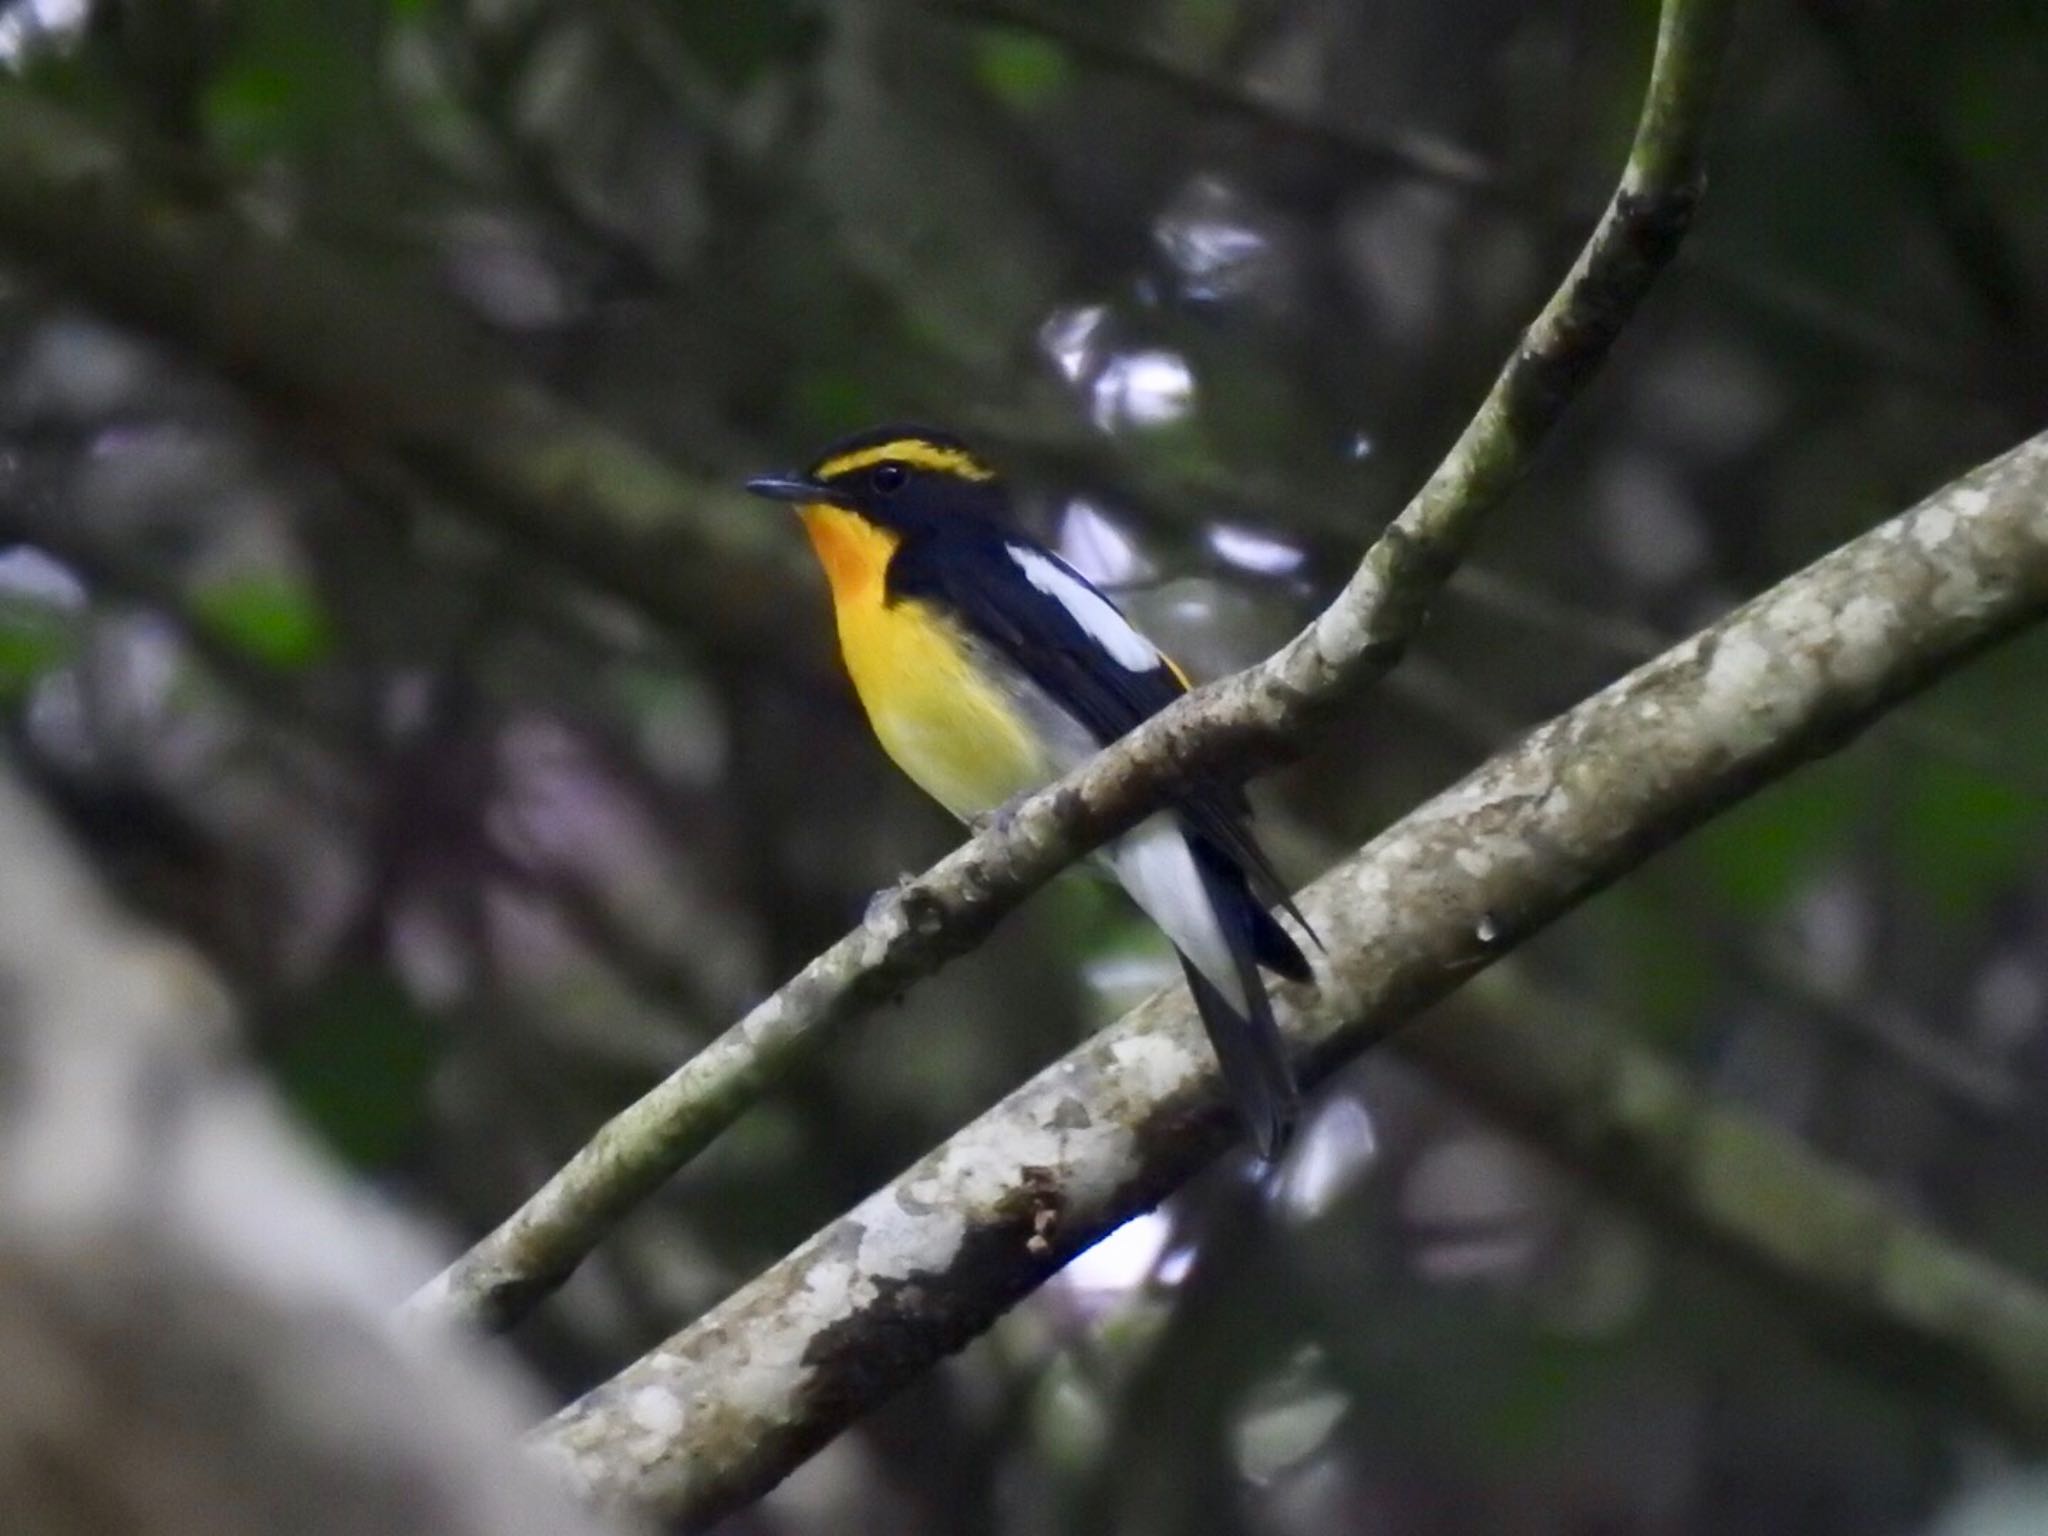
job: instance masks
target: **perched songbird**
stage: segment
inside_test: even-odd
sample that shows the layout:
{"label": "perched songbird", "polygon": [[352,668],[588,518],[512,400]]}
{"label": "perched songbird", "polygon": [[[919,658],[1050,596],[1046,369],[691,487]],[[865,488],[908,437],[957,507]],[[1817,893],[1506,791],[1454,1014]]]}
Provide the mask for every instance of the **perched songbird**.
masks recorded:
{"label": "perched songbird", "polygon": [[[875,733],[900,769],[955,816],[974,825],[1079,764],[1187,691],[1187,679],[1106,597],[1052,552],[1013,527],[1004,481],[957,438],[923,428],[895,425],[862,433],[831,446],[805,474],[752,479],[749,491],[796,505],[829,582],[843,658]],[[1301,921],[1247,827],[1250,807],[1235,786],[1207,781],[1186,786],[1173,803],[1106,847],[1101,856],[1132,899],[1172,940],[1236,1104],[1263,1156],[1276,1156],[1292,1130],[1299,1098],[1259,969],[1306,981],[1311,970],[1299,946],[1268,910],[1277,904]]]}

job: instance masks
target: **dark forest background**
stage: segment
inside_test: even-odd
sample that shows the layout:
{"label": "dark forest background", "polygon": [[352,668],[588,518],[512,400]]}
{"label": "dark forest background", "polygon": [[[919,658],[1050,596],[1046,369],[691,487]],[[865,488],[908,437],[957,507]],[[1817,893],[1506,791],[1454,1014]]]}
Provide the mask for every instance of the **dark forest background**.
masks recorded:
{"label": "dark forest background", "polygon": [[[346,422],[171,336],[124,328],[71,298],[63,261],[0,259],[0,724],[9,750],[123,896],[201,947],[238,990],[255,1054],[337,1156],[462,1235],[506,1212],[617,1108],[847,927],[872,893],[957,838],[872,744],[831,655],[829,611],[794,522],[736,487],[870,421],[924,419],[965,433],[1020,480],[1031,524],[1204,678],[1255,661],[1311,615],[1450,441],[1610,191],[1639,103],[1656,9],[1644,0],[845,0],[158,0],[0,0],[0,87],[87,121],[178,198],[236,212],[350,282],[321,293],[350,323],[290,344],[366,358]],[[2048,1528],[2048,1487],[1942,1400],[1886,1388],[1883,1364],[1581,1188],[1411,1069],[1372,1058],[1322,1095],[1295,1153],[1264,1185],[1233,1162],[1096,1249],[949,1366],[841,1441],[730,1529],[766,1532],[1315,1532],[2009,1536]],[[2048,400],[2048,11],[2033,0],[1757,0],[1746,7],[1717,111],[1708,199],[1682,256],[1396,673],[1306,763],[1259,786],[1267,842],[1298,881],[1562,706],[2041,423]],[[2048,1280],[2048,702],[2041,637],[2004,650],[1603,895],[1449,1006],[1597,1014],[2014,1270]],[[1064,880],[977,954],[856,1027],[642,1211],[515,1340],[559,1394],[607,1377],[1095,1026],[1176,974],[1161,941],[1108,893]],[[464,388],[544,391],[652,450],[633,492],[718,532],[625,581],[577,527],[549,536],[371,419],[442,387],[442,326],[474,329]],[[228,283],[208,301],[255,336],[277,315]]]}

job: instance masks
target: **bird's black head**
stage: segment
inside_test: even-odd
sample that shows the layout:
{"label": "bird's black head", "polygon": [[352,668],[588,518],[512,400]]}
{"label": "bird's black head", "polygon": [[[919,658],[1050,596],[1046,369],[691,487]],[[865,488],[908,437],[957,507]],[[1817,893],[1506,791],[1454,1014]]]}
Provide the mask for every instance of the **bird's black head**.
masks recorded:
{"label": "bird's black head", "polygon": [[756,494],[800,504],[822,504],[846,509],[899,532],[913,533],[964,518],[1000,522],[1007,517],[1007,492],[998,474],[955,436],[926,427],[899,424],[874,428],[843,439],[826,448],[804,474],[762,477],[748,481],[747,488]]}

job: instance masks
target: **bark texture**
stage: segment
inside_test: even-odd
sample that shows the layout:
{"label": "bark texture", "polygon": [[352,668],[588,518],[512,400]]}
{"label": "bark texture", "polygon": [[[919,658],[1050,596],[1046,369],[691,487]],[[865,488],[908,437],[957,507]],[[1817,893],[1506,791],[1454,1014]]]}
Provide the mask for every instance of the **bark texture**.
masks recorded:
{"label": "bark texture", "polygon": [[1639,128],[1619,187],[1577,261],[1537,318],[1446,458],[1377,542],[1341,593],[1306,630],[1266,661],[1183,699],[912,881],[696,1057],[611,1121],[526,1203],[409,1303],[413,1312],[504,1328],[560,1283],[627,1211],[696,1154],[835,1027],[973,948],[1003,915],[1063,868],[1167,802],[1175,785],[1208,775],[1234,776],[1307,750],[1324,718],[1393,665],[1486,518],[1527,469],[1542,438],[1602,359],[1674,250],[1699,196],[1708,105],[1734,7],[1729,0],[1671,0],[1664,6]]}
{"label": "bark texture", "polygon": [[[1531,933],[1720,809],[1821,753],[1985,646],[2048,614],[2048,434],[2028,441],[1792,578],[1548,724],[1409,816],[1302,894],[1302,906],[1329,946],[1316,986],[1283,997],[1284,1021],[1311,1082],[1351,1058]],[[1179,1184],[1226,1145],[1230,1124],[1211,1057],[1184,994],[1152,999],[1045,1072],[669,1342],[553,1418],[535,1440],[568,1485],[600,1503],[643,1507],[695,1529],[759,1493],[879,1399],[972,1337],[1069,1258]],[[2048,1444],[2048,1297],[1891,1210],[1858,1178],[1818,1164],[1784,1136],[1704,1102],[1656,1058],[1601,1034],[1501,1019],[1416,1035],[1409,1048],[1539,1140],[1640,1204],[1702,1236],[1839,1328],[1864,1359],[1965,1399],[2021,1443]]]}

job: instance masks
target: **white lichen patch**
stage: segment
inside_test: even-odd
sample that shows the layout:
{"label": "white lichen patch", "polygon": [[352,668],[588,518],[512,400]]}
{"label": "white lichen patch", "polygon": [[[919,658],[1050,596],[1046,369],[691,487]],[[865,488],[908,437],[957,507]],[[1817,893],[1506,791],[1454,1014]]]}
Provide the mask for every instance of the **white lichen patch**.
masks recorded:
{"label": "white lichen patch", "polygon": [[1050,1124],[1065,1093],[1031,1092],[1022,1096],[1001,1107],[947,1145],[933,1180],[942,1200],[965,1212],[984,1211],[1012,1195],[1020,1169],[1028,1167],[1062,1168],[1077,1160],[1077,1150],[1103,1131],[1059,1129]]}
{"label": "white lichen patch", "polygon": [[[1991,497],[1988,491],[1976,486],[1964,486],[1955,490],[1929,510],[1943,513],[1944,536],[1952,532],[1956,521],[1979,518],[1991,505]],[[1935,535],[1929,530],[1923,530],[1923,539],[1932,539]]]}
{"label": "white lichen patch", "polygon": [[1898,609],[1891,601],[1873,594],[1859,594],[1844,605],[1836,616],[1834,630],[1837,638],[1832,668],[1836,681],[1858,687],[1872,681],[1884,671],[1890,656],[1887,641],[1899,623]]}
{"label": "white lichen patch", "polygon": [[1752,631],[1744,627],[1723,635],[1701,683],[1697,717],[1702,730],[1746,752],[1772,735],[1770,713],[1764,702],[1784,680],[1773,675],[1784,667],[1785,656]]}
{"label": "white lichen patch", "polygon": [[1959,517],[1955,497],[1949,497],[1929,505],[1907,519],[1898,528],[1898,537],[1924,551],[1937,551],[1953,536]]}
{"label": "white lichen patch", "polygon": [[951,1203],[952,1197],[933,1180],[922,1180],[930,1187],[920,1190],[910,1185],[899,1191],[886,1189],[862,1206],[857,1215],[864,1228],[856,1255],[856,1264],[862,1272],[899,1277],[915,1270],[942,1267],[954,1259],[966,1232],[966,1219]]}
{"label": "white lichen patch", "polygon": [[1199,1072],[1200,1066],[1185,1043],[1161,1031],[1148,1031],[1143,1033],[1128,1035],[1113,1042],[1111,1052],[1119,1076],[1134,1095],[1150,1099],[1165,1098],[1178,1091]]}
{"label": "white lichen patch", "polygon": [[[1391,898],[1390,878],[1385,866],[1378,859],[1366,859],[1357,862],[1355,867],[1344,873],[1343,885],[1348,886],[1351,904],[1384,909]],[[1333,883],[1332,889],[1339,892],[1337,899],[1341,905],[1345,900],[1340,888]],[[1319,882],[1312,890],[1320,890],[1323,884]]]}
{"label": "white lichen patch", "polygon": [[1724,636],[1714,650],[1714,657],[1708,666],[1702,686],[1710,703],[1731,698],[1748,698],[1768,683],[1777,658],[1765,644],[1746,630]]}
{"label": "white lichen patch", "polygon": [[1489,874],[1493,866],[1492,859],[1475,847],[1466,847],[1458,850],[1455,856],[1455,861],[1460,870],[1474,879],[1482,879]]}
{"label": "white lichen patch", "polygon": [[[857,1293],[864,1282],[861,1274],[865,1267],[855,1260],[838,1257],[814,1265],[807,1271],[797,1304],[814,1315],[828,1317],[842,1314],[864,1301],[865,1296]],[[863,1227],[863,1243],[868,1229]]]}
{"label": "white lichen patch", "polygon": [[637,1429],[665,1440],[674,1437],[681,1429],[685,1419],[684,1407],[672,1391],[660,1385],[646,1385],[633,1390],[628,1403],[628,1414]]}

